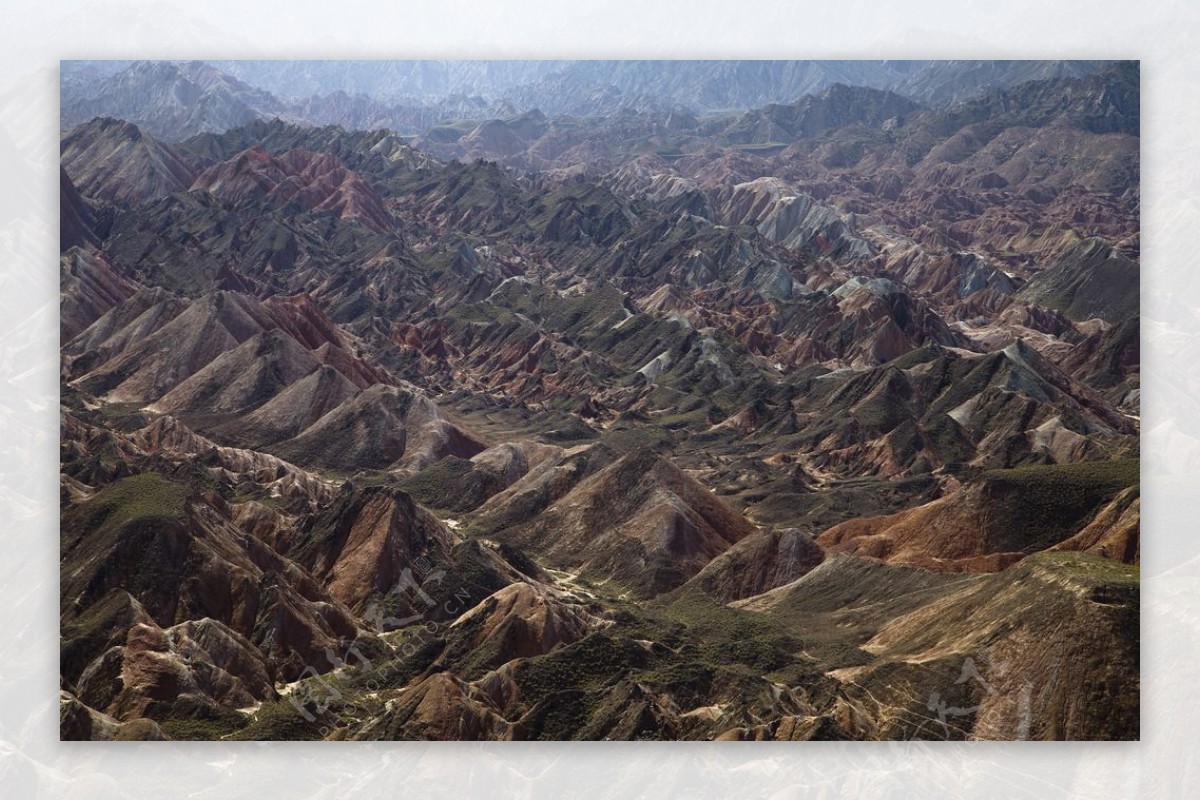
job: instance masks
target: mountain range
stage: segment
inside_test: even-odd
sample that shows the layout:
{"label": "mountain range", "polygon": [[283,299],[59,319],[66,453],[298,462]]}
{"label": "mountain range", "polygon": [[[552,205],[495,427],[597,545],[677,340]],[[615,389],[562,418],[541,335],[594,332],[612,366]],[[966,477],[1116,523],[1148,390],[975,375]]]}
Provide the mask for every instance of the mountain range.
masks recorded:
{"label": "mountain range", "polygon": [[849,62],[63,62],[61,159],[61,725],[65,739],[1129,739],[1138,738],[1139,388],[1139,67],[1133,62]]}
{"label": "mountain range", "polygon": [[681,111],[696,114],[752,109],[774,103],[789,103],[839,84],[894,90],[919,102],[941,107],[1032,80],[1084,76],[1101,70],[1107,61],[534,61],[263,61],[124,62],[64,61],[62,65],[62,117],[64,128],[98,115],[130,120],[156,136],[176,137],[230,128],[257,118],[282,118],[310,124],[336,124],[351,129],[392,128],[403,134],[421,133],[442,122],[512,115],[537,110],[552,116],[606,116],[619,111]]}

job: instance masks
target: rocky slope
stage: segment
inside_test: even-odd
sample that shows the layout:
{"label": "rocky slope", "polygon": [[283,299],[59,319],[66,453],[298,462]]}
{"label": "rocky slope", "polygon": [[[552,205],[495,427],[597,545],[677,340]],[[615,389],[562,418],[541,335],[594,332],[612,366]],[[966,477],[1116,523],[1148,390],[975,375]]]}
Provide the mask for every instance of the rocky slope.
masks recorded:
{"label": "rocky slope", "polygon": [[[195,169],[172,149],[153,138],[131,123],[113,118],[96,118],[72,130],[61,142],[61,165],[71,184],[83,195],[93,200],[110,202],[119,205],[134,205],[188,189],[195,177]],[[79,202],[72,202],[78,214]]]}
{"label": "rocky slope", "polygon": [[679,469],[649,451],[639,450],[623,457],[582,482],[528,523],[493,535],[544,556],[551,563],[594,580],[609,580],[646,597],[673,589],[754,529],[750,524]]}
{"label": "rocky slope", "polygon": [[1089,550],[1116,560],[1136,562],[1138,550],[1137,527],[1130,528],[1129,507],[1137,502],[1136,462],[1101,462],[993,471],[938,500],[894,515],[850,520],[823,532],[816,540],[826,551],[854,553],[886,561],[918,565],[928,569],[979,571],[1003,569],[1033,552],[1049,548]]}

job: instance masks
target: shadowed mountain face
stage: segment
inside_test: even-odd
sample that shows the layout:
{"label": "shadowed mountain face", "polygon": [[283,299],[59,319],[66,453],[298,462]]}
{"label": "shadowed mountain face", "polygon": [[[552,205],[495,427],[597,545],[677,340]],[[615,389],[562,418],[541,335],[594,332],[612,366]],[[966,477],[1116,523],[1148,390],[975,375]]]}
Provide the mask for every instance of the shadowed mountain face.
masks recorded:
{"label": "shadowed mountain face", "polygon": [[[95,201],[107,201],[120,206],[134,205],[188,189],[195,177],[194,168],[171,148],[154,139],[129,122],[110,118],[96,118],[74,130],[61,141],[61,166],[76,190]],[[72,194],[71,202],[76,214],[80,214],[79,205]]]}
{"label": "shadowed mountain face", "polygon": [[142,62],[63,70],[61,200],[62,736],[69,739],[1130,739],[1138,737],[1139,387],[1139,100],[1136,62]]}

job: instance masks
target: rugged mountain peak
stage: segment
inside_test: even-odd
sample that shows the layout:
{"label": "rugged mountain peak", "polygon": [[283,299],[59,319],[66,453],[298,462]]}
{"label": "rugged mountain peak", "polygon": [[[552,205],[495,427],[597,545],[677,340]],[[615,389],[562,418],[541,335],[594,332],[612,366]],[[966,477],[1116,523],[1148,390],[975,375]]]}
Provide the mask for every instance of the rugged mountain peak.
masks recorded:
{"label": "rugged mountain peak", "polygon": [[648,448],[631,452],[581,483],[529,523],[496,535],[543,553],[553,563],[625,586],[641,595],[652,595],[676,587],[731,545],[755,531],[752,525],[683,471]]}
{"label": "rugged mountain peak", "polygon": [[358,389],[342,372],[328,365],[321,365],[303,377],[289,384],[253,411],[218,425],[215,430],[221,435],[252,447],[263,447],[295,437],[325,415],[357,394]]}
{"label": "rugged mountain peak", "polygon": [[429,675],[394,699],[387,715],[381,715],[367,723],[363,731],[365,737],[373,739],[432,739],[457,741],[514,739],[516,727],[502,716],[482,691],[446,672]]}
{"label": "rugged mountain peak", "polygon": [[346,168],[342,161],[332,154],[293,149],[275,158],[262,145],[256,145],[228,160],[214,165],[196,177],[191,189],[208,191],[226,203],[244,205],[265,201],[276,204],[294,204],[303,212],[330,213],[340,219],[357,219],[373,232],[384,233],[394,228],[394,222],[381,197],[356,173]]}
{"label": "rugged mountain peak", "polygon": [[[155,473],[143,473],[116,481],[75,507],[64,518],[64,563],[72,568],[61,592],[68,623],[75,624],[81,650],[96,645],[89,638],[89,620],[81,614],[90,604],[118,591],[130,594],[154,622],[133,624],[131,629],[146,646],[134,650],[169,650],[165,629],[178,621],[213,619],[225,625],[213,634],[227,642],[226,628],[241,636],[232,638],[246,657],[244,642],[249,639],[270,661],[271,668],[286,680],[300,673],[305,664],[328,664],[323,649],[337,646],[341,638],[353,639],[357,630],[349,611],[320,588],[300,581],[301,574],[286,559],[246,538],[221,511],[184,485]],[[79,682],[83,676],[108,676],[99,687],[116,688],[120,662],[112,653],[91,651],[91,660],[81,651]],[[200,582],[190,571],[194,568],[208,580]]]}
{"label": "rugged mountain peak", "polygon": [[464,540],[402,490],[380,486],[359,487],[348,481],[331,503],[300,529],[288,553],[329,588],[329,592],[360,614],[373,629],[388,630],[409,625],[418,620],[451,620],[466,612],[484,598],[520,577],[518,573],[488,549]]}
{"label": "rugged mountain peak", "polygon": [[71,130],[61,141],[61,166],[81,193],[89,198],[110,202],[120,206],[132,206],[188,189],[195,177],[194,169],[176,151],[145,134],[132,123],[110,118],[96,118]]}
{"label": "rugged mountain peak", "polygon": [[220,290],[188,302],[172,297],[130,296],[128,310],[119,305],[108,311],[113,320],[101,319],[85,333],[87,341],[79,343],[75,384],[85,391],[154,404],[154,410],[176,413],[208,413],[211,426],[225,422],[215,416],[249,412],[325,364],[337,370],[353,385],[363,387],[394,381],[388,373],[356,356],[354,339],[333,324],[308,296],[274,297],[264,302],[236,291]]}
{"label": "rugged mountain peak", "polygon": [[348,399],[320,418],[294,438],[272,446],[272,451],[301,464],[312,464],[347,470],[390,468],[417,472],[446,456],[469,458],[486,449],[486,443],[470,430],[446,417],[431,399],[412,386],[390,386],[378,384]]}
{"label": "rugged mountain peak", "polygon": [[[103,394],[129,402],[148,402],[156,400],[179,383],[197,372],[214,359],[258,333],[276,326],[259,301],[237,293],[219,291],[205,296],[188,305],[171,319],[154,318],[162,327],[146,332],[144,338],[126,341],[121,337],[122,349],[102,364],[75,380],[78,386],[89,393]],[[136,319],[131,325],[140,325]]]}
{"label": "rugged mountain peak", "polygon": [[684,585],[684,589],[698,589],[725,603],[761,594],[790,583],[814,568],[825,559],[824,551],[808,535],[796,529],[773,529],[754,533],[739,541],[714,559]]}
{"label": "rugged mountain peak", "polygon": [[311,353],[287,333],[278,328],[255,334],[235,348],[222,354],[148,407],[152,411],[176,414],[188,412],[217,415],[249,412],[269,400],[285,388],[316,370],[319,364]]}
{"label": "rugged mountain peak", "polygon": [[283,105],[267,92],[253,88],[205,62],[139,61],[91,86],[64,84],[63,122],[69,124],[100,115],[115,116],[136,121],[153,135],[174,141],[202,131],[221,131],[280,110]]}
{"label": "rugged mountain peak", "polygon": [[[380,487],[369,487],[358,490],[348,483],[343,488],[334,504],[300,536],[293,551],[297,558],[325,582],[332,594],[358,612],[363,612],[369,600],[390,599],[397,603],[406,590],[411,593],[415,587],[397,589],[406,568],[414,581],[412,570],[418,557],[444,564],[457,540],[453,533],[403,492]],[[415,600],[410,597],[403,601],[411,606]]]}
{"label": "rugged mountain peak", "polygon": [[587,634],[611,625],[611,621],[601,620],[577,603],[566,602],[547,589],[523,582],[516,582],[494,593],[455,621],[451,627],[470,637],[472,647],[479,648],[486,643],[497,653],[490,663],[479,667],[497,667],[514,659],[538,656],[583,639]]}

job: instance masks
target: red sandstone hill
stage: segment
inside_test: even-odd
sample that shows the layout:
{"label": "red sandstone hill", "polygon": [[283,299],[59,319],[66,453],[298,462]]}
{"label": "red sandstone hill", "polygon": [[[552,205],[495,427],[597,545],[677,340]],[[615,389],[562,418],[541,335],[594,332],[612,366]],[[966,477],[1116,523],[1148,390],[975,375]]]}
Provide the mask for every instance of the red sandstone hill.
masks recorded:
{"label": "red sandstone hill", "polygon": [[357,219],[371,230],[381,233],[391,229],[395,225],[381,198],[359,175],[349,169],[332,154],[293,150],[274,158],[262,147],[254,147],[227,161],[211,166],[198,175],[190,188],[208,191],[224,202],[236,206],[263,201],[283,205],[292,205],[302,212],[329,213],[340,219]]}
{"label": "red sandstone hill", "polygon": [[683,471],[648,450],[628,454],[576,486],[530,522],[495,535],[544,555],[550,562],[594,579],[611,581],[644,597],[677,587],[705,566],[708,562],[754,531],[753,526]]}

